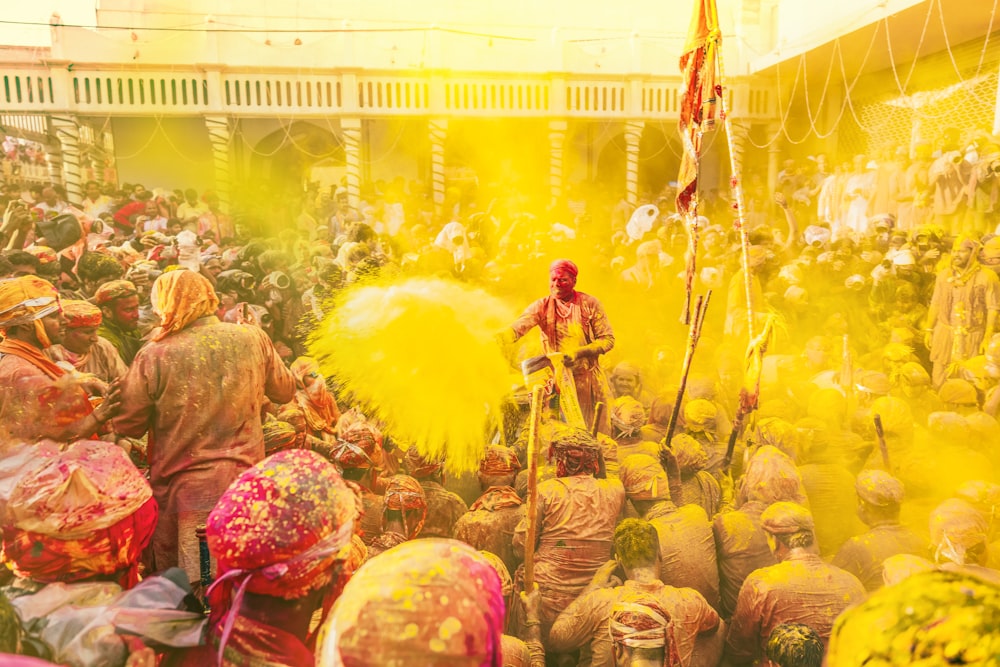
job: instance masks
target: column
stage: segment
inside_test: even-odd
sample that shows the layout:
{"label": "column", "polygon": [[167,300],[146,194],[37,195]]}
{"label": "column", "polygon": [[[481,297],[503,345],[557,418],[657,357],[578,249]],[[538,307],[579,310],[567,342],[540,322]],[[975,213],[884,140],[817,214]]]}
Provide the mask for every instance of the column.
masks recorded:
{"label": "column", "polygon": [[362,157],[362,122],[360,118],[343,118],[340,124],[343,144],[345,149],[347,193],[350,206],[356,208],[360,208],[360,192],[362,177],[361,163]]}
{"label": "column", "polygon": [[638,167],[639,145],[644,125],[644,121],[627,121],[625,125],[626,157],[626,200],[631,206],[636,206],[638,202]]}
{"label": "column", "polygon": [[436,118],[429,121],[429,132],[431,147],[431,176],[433,192],[433,199],[436,206],[443,206],[445,199],[445,182],[444,161],[445,141],[447,134],[448,120]]}
{"label": "column", "polygon": [[[768,146],[768,164],[767,181],[769,192],[773,193],[777,189],[778,181],[778,174],[781,169],[783,141],[779,136]],[[767,134],[768,142],[775,138],[778,133],[782,131],[780,123],[770,123],[768,126]]]}
{"label": "column", "polygon": [[[62,150],[58,144],[47,144],[47,161],[48,181],[53,184],[59,183],[63,183],[63,161]],[[25,165],[31,167],[32,171],[28,173],[29,178],[36,179],[41,175],[41,169],[33,167],[35,165]]]}
{"label": "column", "polygon": [[57,176],[61,167],[61,180],[67,192],[68,202],[79,203],[83,198],[83,189],[81,181],[79,138],[79,126],[75,117],[71,115],[52,115],[51,120],[51,127],[58,141],[61,155],[61,164],[59,166],[60,158],[55,156],[50,161],[50,176]]}
{"label": "column", "polygon": [[550,153],[549,168],[550,204],[555,206],[562,196],[563,188],[564,160],[564,147],[567,128],[567,122],[560,120],[549,120],[549,141]]}
{"label": "column", "polygon": [[229,117],[224,115],[207,115],[205,119],[213,154],[213,166],[215,182],[215,191],[219,199],[219,207],[222,212],[229,213],[230,209],[231,186],[232,182],[230,149],[232,134]]}

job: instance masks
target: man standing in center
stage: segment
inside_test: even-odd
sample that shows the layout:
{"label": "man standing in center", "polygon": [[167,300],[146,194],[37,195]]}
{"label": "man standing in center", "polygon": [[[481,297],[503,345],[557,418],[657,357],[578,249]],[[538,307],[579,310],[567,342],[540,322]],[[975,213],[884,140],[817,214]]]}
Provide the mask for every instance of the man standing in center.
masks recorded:
{"label": "man standing in center", "polygon": [[236,477],[265,457],[260,414],[265,397],[277,404],[287,403],[295,396],[295,379],[282,363],[266,334],[258,327],[221,323],[214,314],[219,303],[211,283],[198,273],[184,269],[163,274],[152,286],[151,301],[162,322],[149,343],[140,350],[122,383],[122,410],[114,425],[117,434],[136,438],[149,431],[150,483],[162,512],[152,541],[156,571],[180,565],[195,586],[199,581],[199,553],[195,531]]}
{"label": "man standing in center", "polygon": [[[592,424],[596,405],[600,402],[610,405],[611,394],[606,377],[599,364],[599,356],[608,352],[615,346],[614,334],[602,305],[595,297],[575,290],[579,268],[572,262],[561,258],[550,265],[550,294],[532,303],[503,336],[505,342],[515,342],[536,326],[540,328],[543,350],[546,355],[558,352],[564,353],[564,363],[572,369],[580,408],[586,425]],[[598,426],[601,433],[610,435],[610,419],[607,415]]]}

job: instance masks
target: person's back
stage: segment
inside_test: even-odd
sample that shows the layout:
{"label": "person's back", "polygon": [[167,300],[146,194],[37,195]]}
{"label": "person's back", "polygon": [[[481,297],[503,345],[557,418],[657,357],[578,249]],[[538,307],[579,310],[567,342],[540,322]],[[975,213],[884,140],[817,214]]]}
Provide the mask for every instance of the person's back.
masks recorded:
{"label": "person's back", "polygon": [[860,581],[850,573],[822,561],[815,543],[814,521],[808,510],[794,502],[776,502],[762,514],[761,522],[770,539],[769,545],[779,563],[755,571],[746,578],[741,588],[727,639],[727,655],[731,665],[748,664],[762,656],[772,631],[781,623],[800,623],[813,629],[825,643],[829,639],[836,619],[846,608],[865,599],[866,592]]}
{"label": "person's back", "polygon": [[116,432],[137,437],[149,429],[151,474],[154,482],[181,472],[210,469],[221,458],[251,466],[263,458],[263,434],[259,415],[265,396],[277,403],[288,402],[294,393],[294,384],[289,373],[283,367],[265,333],[256,327],[224,323],[209,315],[163,340],[149,343],[138,354],[123,384],[123,410],[115,422]]}
{"label": "person's back", "polygon": [[643,516],[654,526],[660,539],[661,581],[675,587],[689,587],[699,592],[715,608],[719,608],[719,578],[716,560],[716,550],[712,527],[705,512],[700,506],[686,505],[678,508],[668,501],[655,506]]}
{"label": "person's back", "polygon": [[855,502],[852,486],[854,482],[854,476],[843,466],[830,462],[814,462],[799,466],[799,471],[806,491],[810,506],[816,519],[816,535],[821,554],[826,557],[834,555],[844,542],[852,536],[859,533],[863,527],[854,514]]}
{"label": "person's back", "polygon": [[459,519],[467,513],[468,509],[464,501],[456,494],[449,491],[440,483],[434,480],[427,479],[420,482],[426,494],[428,506],[428,516],[422,533],[422,537],[431,537],[450,538]]}
{"label": "person's back", "polygon": [[735,510],[717,515],[713,522],[713,530],[717,551],[721,603],[720,612],[724,618],[729,618],[735,610],[737,599],[741,586],[748,575],[757,569],[777,563],[769,548],[766,536],[761,527],[760,517],[766,506],[759,502],[750,502]]}
{"label": "person's back", "polygon": [[162,274],[153,285],[154,307],[162,322],[149,343],[140,351],[122,382],[122,410],[114,426],[117,434],[134,438],[149,432],[150,483],[162,511],[153,540],[153,556],[157,569],[178,565],[184,568],[195,588],[200,581],[198,544],[193,532],[239,473],[265,458],[260,413],[265,397],[280,405],[291,401],[295,390],[294,378],[284,366],[265,332],[254,326],[220,323],[214,313],[220,304],[211,283],[197,272],[178,270]]}
{"label": "person's back", "polygon": [[471,505],[470,511],[458,519],[454,528],[454,538],[469,544],[478,550],[497,554],[511,572],[515,570],[518,560],[513,551],[512,541],[515,528],[524,515],[524,507],[520,498],[512,487],[492,487]]}
{"label": "person's back", "polygon": [[[552,445],[555,452],[557,477],[540,483],[537,488],[538,502],[538,533],[534,572],[541,594],[541,618],[543,629],[547,629],[557,615],[584,589],[600,566],[610,558],[614,530],[625,500],[624,489],[618,479],[598,479],[593,476],[597,472],[599,443],[586,429],[566,428],[553,436]],[[514,547],[519,550],[524,547],[527,522],[523,521],[515,528]]]}

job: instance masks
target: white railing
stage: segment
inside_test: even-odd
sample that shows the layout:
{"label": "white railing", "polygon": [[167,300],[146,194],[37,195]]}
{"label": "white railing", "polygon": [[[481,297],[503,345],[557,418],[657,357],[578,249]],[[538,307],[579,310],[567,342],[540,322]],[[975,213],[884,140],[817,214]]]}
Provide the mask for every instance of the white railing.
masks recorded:
{"label": "white railing", "polygon": [[[529,117],[654,120],[672,120],[677,118],[681,77],[639,76],[605,79],[573,74],[513,75],[454,73],[403,74],[365,71],[319,74],[201,71],[131,70],[118,67],[4,66],[0,63],[0,113],[71,113],[99,115],[187,115],[208,113],[241,116],[334,116]],[[727,91],[732,117],[764,121],[776,118],[772,84],[745,79],[733,81]]]}

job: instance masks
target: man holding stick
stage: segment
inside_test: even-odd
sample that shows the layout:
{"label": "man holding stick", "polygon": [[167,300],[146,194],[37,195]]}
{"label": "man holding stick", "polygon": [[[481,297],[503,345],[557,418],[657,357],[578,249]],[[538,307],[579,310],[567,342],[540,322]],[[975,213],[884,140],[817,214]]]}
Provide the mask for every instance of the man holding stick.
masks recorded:
{"label": "man holding stick", "polygon": [[542,481],[537,488],[537,504],[532,518],[538,530],[535,544],[529,546],[525,541],[530,519],[526,516],[516,527],[513,540],[515,551],[534,549],[533,580],[538,585],[540,596],[540,618],[543,638],[559,613],[569,605],[590,582],[600,566],[609,561],[615,526],[625,500],[624,488],[618,479],[597,479],[599,443],[586,429],[561,426],[552,435],[550,456],[555,458],[558,478]]}
{"label": "man holding stick", "polygon": [[[584,425],[593,424],[597,404],[601,402],[608,406],[611,401],[611,394],[606,377],[599,364],[599,356],[608,352],[615,346],[614,334],[602,305],[595,297],[575,290],[578,272],[576,265],[568,260],[563,259],[554,261],[550,267],[550,294],[532,303],[501,337],[504,343],[514,343],[537,325],[540,330],[544,354],[563,353],[566,367],[571,369]],[[598,432],[610,435],[610,421],[606,414],[598,425]]]}

